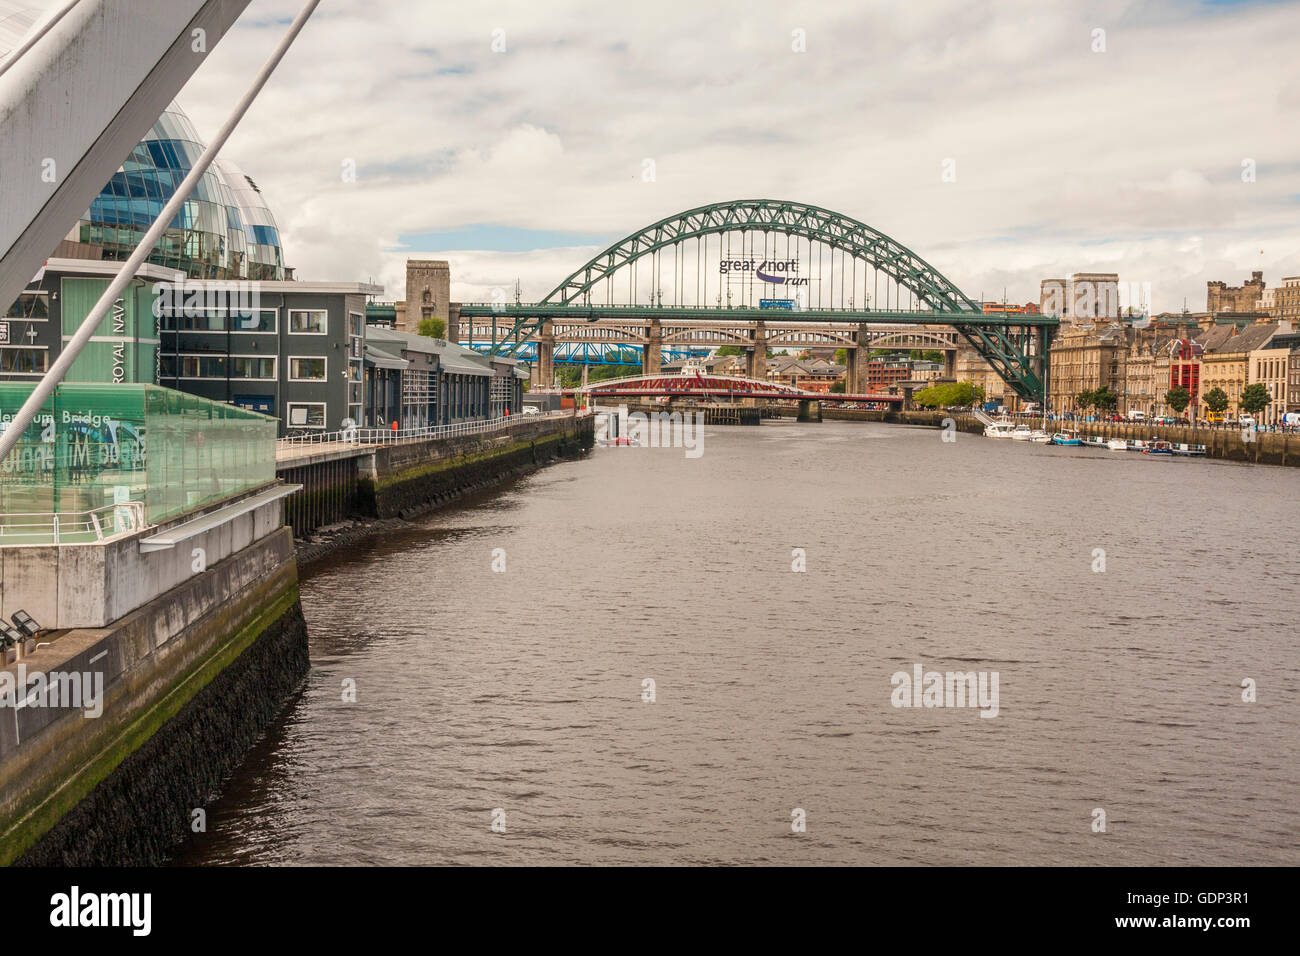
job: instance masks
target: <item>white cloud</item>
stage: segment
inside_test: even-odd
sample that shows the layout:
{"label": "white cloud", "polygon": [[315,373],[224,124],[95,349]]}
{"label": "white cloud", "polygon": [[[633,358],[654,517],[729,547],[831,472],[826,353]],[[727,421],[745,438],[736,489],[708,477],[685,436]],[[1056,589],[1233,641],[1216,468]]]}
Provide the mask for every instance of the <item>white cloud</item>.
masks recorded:
{"label": "white cloud", "polygon": [[[738,197],[789,198],[837,209],[891,234],[936,265],[968,292],[1032,300],[1045,275],[1104,267],[1156,284],[1156,308],[1203,307],[1206,278],[1239,282],[1251,268],[1267,268],[1269,280],[1300,273],[1300,141],[1293,135],[1300,71],[1293,47],[1300,21],[1295,5],[1244,5],[1228,10],[1179,2],[1052,5],[1035,1],[876,4],[861,10],[811,3],[596,5],[575,2],[432,5],[339,0],[322,6],[227,149],[263,187],[283,227],[288,261],[305,277],[380,278],[399,295],[404,252],[395,251],[397,237],[483,225],[619,236],[692,205]],[[256,0],[179,98],[204,133],[214,130],[284,28],[252,26],[295,13],[297,0]],[[528,253],[437,253],[453,261],[454,294],[466,300],[521,278],[526,298],[538,298],[584,260],[583,250],[558,248]],[[339,165],[350,157],[358,164],[358,182],[342,182]],[[1242,158],[1257,160],[1257,182],[1240,182]],[[957,182],[939,181],[944,158],[956,160]],[[791,30],[805,30],[807,53],[791,52]],[[1106,29],[1106,53],[1092,53],[1092,30]],[[507,53],[491,52],[492,30],[504,29]],[[645,158],[655,160],[656,182],[640,179]]]}

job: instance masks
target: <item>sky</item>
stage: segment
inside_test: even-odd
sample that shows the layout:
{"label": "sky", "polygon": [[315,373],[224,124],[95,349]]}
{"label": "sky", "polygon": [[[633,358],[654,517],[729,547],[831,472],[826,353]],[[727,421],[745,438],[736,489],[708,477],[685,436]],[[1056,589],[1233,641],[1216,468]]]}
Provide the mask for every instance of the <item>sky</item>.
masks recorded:
{"label": "sky", "polygon": [[[449,259],[454,301],[485,301],[520,280],[524,301],[537,300],[603,247],[666,216],[706,203],[739,198],[785,199],[820,205],[865,222],[914,250],[974,298],[1037,302],[1041,279],[1088,271],[1119,272],[1121,283],[1148,283],[1155,311],[1204,310],[1207,279],[1239,284],[1258,269],[1271,287],[1300,270],[1300,5],[1294,2],[880,0],[876,2],[658,2],[654,4],[325,0],[224,150],[259,184],[281,227],[286,259],[300,278],[381,282],[389,298],[402,297],[405,258]],[[301,5],[290,0],[254,0],[177,98],[204,136],[216,130]]]}

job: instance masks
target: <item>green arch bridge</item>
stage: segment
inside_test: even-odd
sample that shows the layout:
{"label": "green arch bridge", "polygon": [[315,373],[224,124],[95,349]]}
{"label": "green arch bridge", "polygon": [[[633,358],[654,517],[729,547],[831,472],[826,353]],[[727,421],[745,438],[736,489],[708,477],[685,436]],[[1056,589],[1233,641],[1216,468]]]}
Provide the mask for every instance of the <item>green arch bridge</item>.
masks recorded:
{"label": "green arch bridge", "polygon": [[[598,323],[590,334],[615,340],[624,333],[645,344],[646,372],[656,372],[664,323],[677,327],[677,341],[718,341],[723,335],[749,337],[752,375],[766,355],[763,330],[766,322],[838,330],[844,344],[856,344],[853,362],[864,361],[872,340],[869,328],[947,325],[972,346],[1020,398],[1041,401],[1046,391],[1047,356],[1057,317],[1000,312],[988,313],[927,261],[892,238],[850,216],[802,203],[767,200],[737,200],[697,207],[660,220],[607,247],[567,277],[539,302],[461,303],[452,325],[467,319],[472,330],[490,325],[491,353],[517,357],[526,343],[536,343],[539,365],[547,376],[554,327],[567,323]],[[834,332],[819,340],[836,341]]]}

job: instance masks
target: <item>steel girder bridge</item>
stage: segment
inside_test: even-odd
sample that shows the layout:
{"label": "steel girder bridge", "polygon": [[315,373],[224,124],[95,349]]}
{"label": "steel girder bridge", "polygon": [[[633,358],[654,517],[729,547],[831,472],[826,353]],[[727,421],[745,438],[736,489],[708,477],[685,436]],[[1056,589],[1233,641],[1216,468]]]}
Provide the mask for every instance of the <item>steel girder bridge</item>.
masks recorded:
{"label": "steel girder bridge", "polygon": [[654,223],[603,250],[571,274],[538,303],[462,303],[451,320],[457,329],[467,320],[471,339],[490,342],[490,353],[515,356],[532,340],[544,382],[549,380],[557,329],[582,323],[612,329],[624,324],[642,330],[644,370],[655,373],[666,326],[709,336],[715,328],[743,342],[750,355],[749,375],[757,379],[769,344],[768,323],[785,330],[805,326],[837,346],[852,349],[848,384],[865,383],[865,361],[875,339],[908,331],[951,332],[974,349],[1020,397],[1040,401],[1045,393],[1048,349],[1058,320],[1050,316],[986,312],[934,267],[894,239],[848,216],[808,204],[768,200],[737,200],[694,208]]}
{"label": "steel girder bridge", "polygon": [[[563,341],[556,339],[552,360],[555,364],[578,365],[615,365],[641,368],[644,362],[643,346],[626,342],[596,341]],[[686,347],[666,347],[661,348],[661,361],[671,362],[693,357],[707,356],[712,350],[709,346]],[[492,341],[484,336],[475,339],[471,331],[466,339],[464,330],[459,344],[484,354],[491,354],[493,346]],[[523,361],[534,362],[538,360],[539,345],[535,339],[524,343],[512,356]]]}

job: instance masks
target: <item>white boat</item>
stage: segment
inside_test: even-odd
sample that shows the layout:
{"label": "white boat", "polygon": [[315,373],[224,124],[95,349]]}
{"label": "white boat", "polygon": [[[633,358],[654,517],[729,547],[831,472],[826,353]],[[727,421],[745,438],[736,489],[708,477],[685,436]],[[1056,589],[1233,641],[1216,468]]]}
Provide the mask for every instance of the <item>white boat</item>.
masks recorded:
{"label": "white boat", "polygon": [[1050,443],[1052,439],[1051,434],[1041,429],[1036,429],[1031,432],[1030,440],[1035,443],[1044,444]]}
{"label": "white boat", "polygon": [[993,422],[985,427],[984,431],[985,437],[996,438],[1006,438],[1011,437],[1012,432],[1016,426],[1010,422]]}
{"label": "white boat", "polygon": [[1145,451],[1148,444],[1148,442],[1141,440],[1133,440],[1127,445],[1127,450],[1141,452]]}
{"label": "white boat", "polygon": [[1184,456],[1204,456],[1206,452],[1204,445],[1192,445],[1185,443],[1181,443],[1173,445],[1173,454]]}
{"label": "white boat", "polygon": [[1015,426],[1010,435],[1013,440],[1024,441],[1030,440],[1033,433],[1029,426],[1023,423]]}
{"label": "white boat", "polygon": [[1113,438],[1106,441],[1105,444],[1108,449],[1114,451],[1128,451],[1128,443],[1126,440],[1118,438]]}

